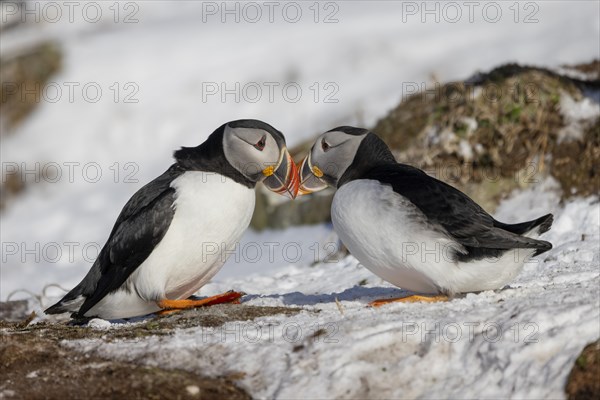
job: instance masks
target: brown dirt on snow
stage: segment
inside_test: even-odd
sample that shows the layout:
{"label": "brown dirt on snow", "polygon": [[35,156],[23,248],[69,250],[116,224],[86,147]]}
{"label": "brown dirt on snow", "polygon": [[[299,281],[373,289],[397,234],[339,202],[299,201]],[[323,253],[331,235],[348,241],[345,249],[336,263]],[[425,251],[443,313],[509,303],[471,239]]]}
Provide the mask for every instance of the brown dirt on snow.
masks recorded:
{"label": "brown dirt on snow", "polygon": [[[144,366],[129,362],[116,361],[76,351],[61,345],[62,340],[100,339],[108,342],[123,339],[142,339],[149,336],[171,336],[176,328],[216,327],[230,321],[246,321],[261,317],[281,314],[292,315],[299,312],[300,308],[286,307],[266,307],[224,304],[209,307],[194,309],[156,317],[107,330],[95,329],[85,326],[70,325],[67,321],[59,322],[45,321],[30,325],[33,316],[22,317],[21,321],[9,321],[0,319],[0,393],[5,398],[28,399],[100,398],[155,399],[249,399],[250,395],[235,385],[235,380],[241,378],[241,374],[214,378],[200,375],[189,371],[173,370]],[[2,309],[7,308],[8,303],[2,303]]]}
{"label": "brown dirt on snow", "polygon": [[73,351],[60,346],[57,341],[26,334],[3,335],[0,344],[0,372],[1,378],[0,389],[6,398],[41,399],[93,398],[162,399],[184,399],[188,398],[205,399],[250,399],[249,395],[237,387],[232,381],[225,378],[206,378],[187,371],[173,370],[141,366],[130,363],[111,361]]}

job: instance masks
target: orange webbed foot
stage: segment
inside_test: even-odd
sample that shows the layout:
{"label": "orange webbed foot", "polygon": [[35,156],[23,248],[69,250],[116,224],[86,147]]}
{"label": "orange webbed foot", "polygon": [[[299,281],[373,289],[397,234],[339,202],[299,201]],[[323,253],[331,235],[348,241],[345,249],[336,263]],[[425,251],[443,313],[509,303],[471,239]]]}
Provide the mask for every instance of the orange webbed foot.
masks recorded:
{"label": "orange webbed foot", "polygon": [[178,310],[189,309],[199,307],[212,306],[212,305],[228,303],[239,304],[240,302],[240,298],[245,294],[233,291],[229,291],[224,293],[201,299],[181,299],[175,300],[165,299],[157,302],[158,306],[163,310],[159,312],[162,315]]}
{"label": "orange webbed foot", "polygon": [[412,295],[407,297],[384,299],[380,299],[370,302],[368,306],[375,307],[379,307],[383,305],[395,302],[411,303],[422,302],[431,303],[449,301],[449,297],[445,295],[428,296],[416,295]]}

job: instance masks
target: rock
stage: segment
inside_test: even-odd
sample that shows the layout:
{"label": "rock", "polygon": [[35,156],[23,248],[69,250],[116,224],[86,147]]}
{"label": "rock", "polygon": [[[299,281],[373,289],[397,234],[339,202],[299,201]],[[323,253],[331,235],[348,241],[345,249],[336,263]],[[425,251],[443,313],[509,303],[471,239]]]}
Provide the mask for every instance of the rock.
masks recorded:
{"label": "rock", "polygon": [[60,69],[62,64],[62,54],[58,45],[53,42],[45,42],[12,55],[4,56],[0,60],[0,85],[2,89],[0,107],[2,114],[0,121],[2,134],[9,134],[12,128],[20,122],[40,103],[41,94],[48,79]]}
{"label": "rock", "polygon": [[330,220],[330,213],[331,203],[333,196],[333,190],[330,189],[308,196],[299,197],[293,201],[280,201],[280,197],[264,190],[258,189],[255,210],[251,223],[251,227],[256,230],[271,229],[283,229],[290,226],[300,225],[315,224]]}
{"label": "rock", "polygon": [[569,376],[566,390],[569,400],[600,398],[600,340],[586,346],[576,361]]}
{"label": "rock", "polygon": [[[4,136],[11,133],[13,128],[26,118],[41,102],[42,92],[50,77],[61,68],[62,60],[62,54],[57,44],[53,42],[47,42],[26,49],[17,54],[5,55],[0,59],[0,135]],[[21,171],[15,171],[7,172],[3,170],[2,183],[0,187],[0,211],[31,182],[39,182],[43,179],[38,176],[26,181]]]}
{"label": "rock", "polygon": [[[499,200],[513,189],[526,187],[551,174],[561,185],[564,197],[596,193],[593,185],[589,181],[598,179],[596,160],[600,150],[598,142],[600,112],[591,113],[583,120],[574,121],[580,125],[575,129],[586,132],[578,138],[565,138],[565,127],[573,122],[571,116],[577,108],[584,105],[588,91],[599,91],[600,87],[598,79],[585,80],[564,75],[546,69],[509,64],[483,74],[478,74],[463,82],[438,85],[434,96],[430,93],[414,94],[376,124],[373,131],[382,137],[394,150],[398,160],[416,166],[464,191],[492,213]],[[565,107],[565,100],[570,101],[571,107]]]}
{"label": "rock", "polygon": [[[464,81],[443,84],[435,83],[428,85],[426,92],[413,94],[404,99],[371,129],[389,145],[398,161],[416,166],[465,192],[489,212],[494,212],[499,201],[514,190],[527,187],[550,175],[560,183],[563,198],[596,194],[600,177],[600,108],[597,103],[600,98],[600,61],[595,61],[580,66],[562,67],[558,73],[548,69],[510,64],[496,68],[487,73],[479,73]],[[330,221],[329,208],[332,196],[331,192],[302,197],[293,202],[273,204],[264,199],[257,203],[257,219],[252,226],[259,229],[285,227],[291,225],[316,223]],[[306,154],[313,142],[314,138],[290,150],[297,162]]]}
{"label": "rock", "polygon": [[16,301],[0,302],[0,320],[13,322],[20,321],[24,320],[28,315],[29,304],[27,300],[18,300]]}

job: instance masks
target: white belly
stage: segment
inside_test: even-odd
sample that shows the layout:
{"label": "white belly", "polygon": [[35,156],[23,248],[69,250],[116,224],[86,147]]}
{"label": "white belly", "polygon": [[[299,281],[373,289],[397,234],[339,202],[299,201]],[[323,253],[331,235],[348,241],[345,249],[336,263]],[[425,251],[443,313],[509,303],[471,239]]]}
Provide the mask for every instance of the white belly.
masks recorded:
{"label": "white belly", "polygon": [[342,186],[335,194],[332,206],[332,223],[341,240],[358,261],[374,273],[392,284],[411,291],[431,294],[441,292],[458,293],[502,288],[520,272],[526,259],[532,255],[533,251],[524,249],[507,251],[501,258],[485,259],[464,263],[454,262],[453,253],[462,246],[452,240],[443,232],[428,224],[423,213],[405,198],[394,192],[392,188],[373,180],[356,180]]}
{"label": "white belly", "polygon": [[119,290],[108,295],[90,310],[86,315],[95,315],[105,318],[121,318],[159,311],[155,301],[163,299],[179,299],[189,297],[210,280],[220,269],[246,229],[250,222],[254,208],[255,194],[253,190],[215,173],[193,171],[185,173],[173,181],[171,186],[176,189],[175,213],[166,234],[150,255],[127,280],[126,285],[129,290]]}

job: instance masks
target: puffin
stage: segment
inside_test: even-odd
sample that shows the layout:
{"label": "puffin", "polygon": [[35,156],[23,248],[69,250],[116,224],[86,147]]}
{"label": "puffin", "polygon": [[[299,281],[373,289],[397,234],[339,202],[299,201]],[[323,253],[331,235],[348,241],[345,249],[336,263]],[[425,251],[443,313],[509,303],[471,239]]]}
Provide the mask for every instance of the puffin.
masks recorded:
{"label": "puffin", "polygon": [[378,306],[392,302],[427,302],[446,301],[457,294],[502,289],[518,275],[526,261],[551,249],[553,244],[536,238],[550,229],[554,215],[548,214],[531,221],[509,224],[498,221],[464,193],[412,166],[397,162],[387,145],[375,134],[365,129],[347,126],[341,126],[324,133],[318,137],[308,154],[298,166],[300,177],[299,196],[331,187],[336,188],[331,207],[331,218],[334,229],[351,254],[364,266],[382,279],[414,294],[401,298],[375,300],[371,305]]}
{"label": "puffin", "polygon": [[55,304],[45,310],[46,314],[72,313],[71,318],[123,319],[150,314],[236,301],[243,294],[232,291],[204,299],[190,298],[218,272],[249,225],[255,206],[255,187],[261,181],[269,190],[294,199],[300,183],[297,168],[288,152],[283,134],[267,123],[251,119],[242,119],[223,124],[210,135],[205,142],[196,147],[184,147],[174,152],[175,162],[161,175],[138,190],[123,207],[106,242],[88,273],[80,283]]}

